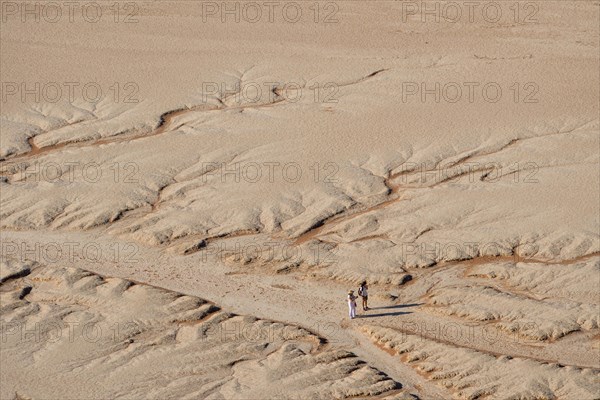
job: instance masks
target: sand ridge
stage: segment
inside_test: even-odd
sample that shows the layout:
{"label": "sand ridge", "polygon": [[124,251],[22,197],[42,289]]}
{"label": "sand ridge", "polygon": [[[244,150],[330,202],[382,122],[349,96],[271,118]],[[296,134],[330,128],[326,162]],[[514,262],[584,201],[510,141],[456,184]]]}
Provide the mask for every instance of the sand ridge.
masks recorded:
{"label": "sand ridge", "polygon": [[[411,2],[378,1],[300,2],[301,20],[236,21],[216,2],[136,2],[100,8],[105,16],[95,23],[62,18],[55,22],[23,20],[14,2],[3,1],[0,72],[3,88],[0,115],[0,274],[2,358],[0,398],[376,398],[399,399],[496,398],[593,399],[599,393],[600,343],[598,284],[600,277],[600,158],[598,1],[493,3],[504,11],[497,22],[478,12],[474,19],[438,20]],[[352,320],[347,319],[346,291],[363,280],[369,281],[371,310]],[[52,98],[47,90],[76,82],[73,94]],[[83,87],[99,88],[104,95],[91,102]],[[444,12],[463,3],[428,2]],[[227,3],[245,11],[256,6],[244,1]]]}

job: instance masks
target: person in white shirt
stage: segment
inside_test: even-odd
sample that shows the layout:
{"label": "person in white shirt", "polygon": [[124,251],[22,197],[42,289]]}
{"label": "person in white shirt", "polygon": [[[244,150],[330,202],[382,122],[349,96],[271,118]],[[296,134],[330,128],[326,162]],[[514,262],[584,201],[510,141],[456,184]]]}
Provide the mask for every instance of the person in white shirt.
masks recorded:
{"label": "person in white shirt", "polygon": [[366,282],[367,281],[363,281],[360,286],[358,293],[362,298],[362,306],[364,311],[368,311],[368,286]]}
{"label": "person in white shirt", "polygon": [[354,292],[355,291],[351,290],[348,293],[347,300],[349,308],[349,315],[351,319],[354,319],[356,315],[356,301],[357,297],[355,295],[354,297]]}

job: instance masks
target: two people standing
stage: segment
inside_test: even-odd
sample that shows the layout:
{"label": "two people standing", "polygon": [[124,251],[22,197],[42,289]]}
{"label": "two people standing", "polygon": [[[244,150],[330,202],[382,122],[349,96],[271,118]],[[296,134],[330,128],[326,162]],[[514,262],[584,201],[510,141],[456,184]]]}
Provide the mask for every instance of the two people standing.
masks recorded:
{"label": "two people standing", "polygon": [[[356,302],[357,296],[354,295],[354,291],[350,290],[348,293],[347,300],[349,308],[349,315],[352,320],[356,317]],[[362,299],[362,306],[364,311],[368,311],[368,287],[366,281],[363,281],[360,286],[358,292]]]}

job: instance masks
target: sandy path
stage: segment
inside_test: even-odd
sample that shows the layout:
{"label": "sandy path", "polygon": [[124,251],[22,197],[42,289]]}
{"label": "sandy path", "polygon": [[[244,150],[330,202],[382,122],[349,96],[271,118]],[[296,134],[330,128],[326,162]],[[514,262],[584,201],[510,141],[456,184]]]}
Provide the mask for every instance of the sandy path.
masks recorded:
{"label": "sandy path", "polygon": [[[203,261],[199,253],[189,256],[169,255],[156,249],[137,246],[136,263],[130,263],[130,257],[115,258],[113,249],[127,247],[128,243],[119,243],[116,239],[93,232],[87,233],[28,232],[4,231],[2,241],[16,243],[33,250],[37,242],[41,249],[66,243],[91,244],[103,250],[99,262],[91,262],[76,251],[69,255],[63,253],[60,259],[55,258],[51,261],[88,270],[102,275],[124,278],[204,298],[231,312],[295,324],[310,330],[327,339],[330,345],[351,351],[404,386],[409,391],[425,398],[443,398],[449,396],[442,389],[428,381],[396,356],[375,345],[357,329],[360,325],[375,324],[405,331],[407,326],[419,326],[419,336],[455,346],[477,350],[494,355],[507,355],[547,362],[556,362],[583,367],[596,367],[594,357],[582,349],[574,352],[572,343],[565,346],[539,343],[534,344],[518,341],[501,341],[490,343],[474,331],[469,335],[448,338],[439,335],[439,324],[458,324],[466,330],[470,328],[459,320],[430,314],[420,308],[422,295],[442,280],[449,284],[460,280],[465,266],[456,265],[425,270],[401,291],[401,304],[387,304],[371,295],[372,318],[359,318],[351,322],[346,316],[345,292],[350,285],[333,281],[309,280],[292,274],[272,275],[232,272],[225,266]],[[374,286],[371,293],[385,292],[387,288]],[[42,250],[30,252],[29,256],[44,254]],[[41,257],[37,261],[43,264],[48,261]]]}
{"label": "sandy path", "polygon": [[[107,250],[108,259],[95,264],[76,256],[62,258],[60,262],[106,276],[118,277],[187,294],[200,296],[231,312],[295,324],[310,330],[327,339],[330,345],[352,351],[374,367],[385,373],[412,393],[417,393],[426,398],[443,399],[445,394],[436,387],[429,384],[413,370],[376,346],[363,335],[355,330],[356,325],[346,319],[345,288],[333,283],[302,281],[289,276],[260,276],[245,274],[229,274],[206,263],[196,262],[193,257],[171,257],[166,260],[164,255],[154,249],[140,247],[136,258],[142,260],[143,267],[124,267],[113,262],[111,250]],[[89,234],[65,234],[53,232],[37,233],[35,238],[29,233],[4,231],[2,241],[26,243],[33,249],[36,243],[78,243],[96,243],[104,249],[114,248],[110,238],[99,238]]]}

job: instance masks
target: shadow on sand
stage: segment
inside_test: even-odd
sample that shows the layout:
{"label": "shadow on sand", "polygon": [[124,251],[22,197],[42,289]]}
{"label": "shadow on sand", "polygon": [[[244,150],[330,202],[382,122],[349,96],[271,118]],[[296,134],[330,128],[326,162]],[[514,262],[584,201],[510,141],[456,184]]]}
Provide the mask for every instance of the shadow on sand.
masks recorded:
{"label": "shadow on sand", "polygon": [[406,314],[410,314],[413,312],[392,312],[388,313],[368,314],[361,314],[357,315],[357,318],[372,318],[376,317],[393,316],[405,315]]}
{"label": "shadow on sand", "polygon": [[[408,314],[413,313],[411,312],[394,311],[396,312],[383,313],[371,314],[361,314],[357,316],[360,318],[370,318],[377,317],[392,316],[396,316]],[[369,308],[369,310],[379,310],[400,309],[410,307],[414,307],[419,306],[425,303],[413,303],[411,304],[404,304],[388,306]]]}

